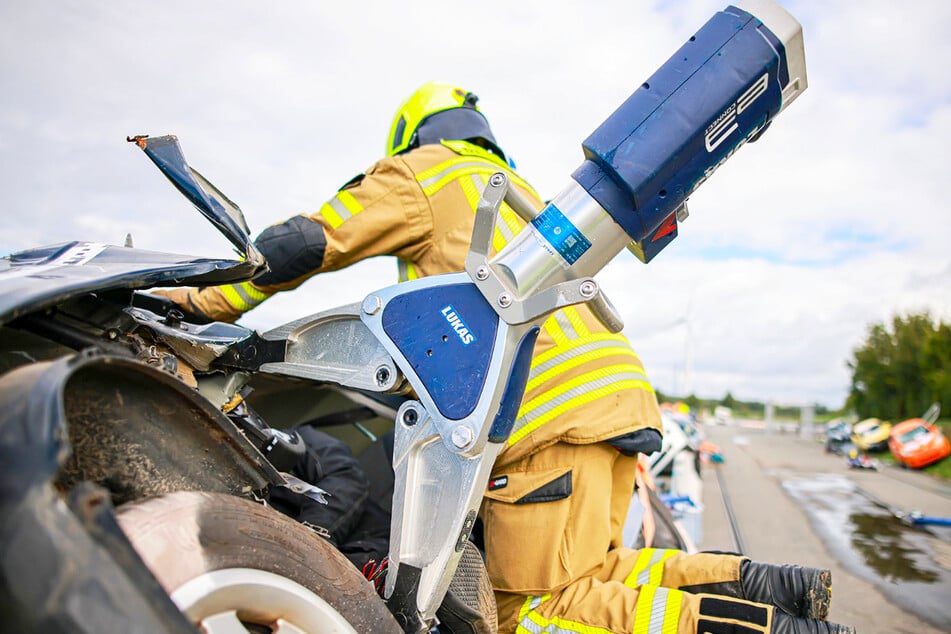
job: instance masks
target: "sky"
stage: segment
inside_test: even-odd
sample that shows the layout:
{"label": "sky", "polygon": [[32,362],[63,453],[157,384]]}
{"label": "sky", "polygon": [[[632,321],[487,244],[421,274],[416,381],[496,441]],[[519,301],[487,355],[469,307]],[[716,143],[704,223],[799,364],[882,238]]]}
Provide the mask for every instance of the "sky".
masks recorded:
{"label": "sky", "polygon": [[[449,81],[475,91],[500,143],[544,198],[558,195],[582,160],[581,142],[726,2],[712,0],[597,2],[387,2],[113,1],[10,0],[0,5],[0,254],[77,239],[121,245],[130,232],[137,247],[202,256],[229,256],[231,247],[168,183],[126,136],[177,134],[189,162],[241,207],[254,234],[294,214],[313,212],[344,183],[380,159],[395,107],[424,81]],[[673,243],[647,266],[623,252],[596,277],[622,315],[630,338],[656,388],[668,393],[801,405],[817,403],[834,409],[843,405],[851,382],[847,362],[872,325],[915,311],[951,322],[951,216],[944,185],[951,183],[951,38],[951,3],[939,0],[898,3],[879,0],[787,0],[780,3],[803,24],[809,87],[756,143],[745,146],[689,199],[690,214]],[[279,295],[243,317],[241,323],[263,330],[361,297],[396,281],[396,264],[388,257],[311,279],[295,292]]]}

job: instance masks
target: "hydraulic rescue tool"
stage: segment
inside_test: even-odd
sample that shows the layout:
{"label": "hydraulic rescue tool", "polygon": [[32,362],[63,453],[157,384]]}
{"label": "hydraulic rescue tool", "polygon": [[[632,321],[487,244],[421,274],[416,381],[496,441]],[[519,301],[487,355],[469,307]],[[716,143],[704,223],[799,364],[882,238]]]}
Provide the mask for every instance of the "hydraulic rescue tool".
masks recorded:
{"label": "hydraulic rescue tool", "polygon": [[[801,25],[772,0],[746,0],[717,13],[583,142],[584,160],[569,185],[538,213],[518,196],[502,172],[492,176],[479,205],[465,273],[415,280],[369,295],[362,304],[361,317],[411,383],[418,399],[404,404],[397,415],[394,465],[396,476],[387,595],[391,608],[405,624],[423,631],[438,607],[476,517],[494,460],[512,433],[518,433],[517,416],[540,320],[557,308],[585,301],[612,331],[620,331],[623,323],[592,277],[627,246],[646,263],[675,238],[689,195],[746,142],[756,140],[772,122],[807,86]],[[504,200],[529,224],[500,252],[491,256],[490,247],[498,211]]]}
{"label": "hydraulic rescue tool", "polygon": [[[521,198],[503,171],[492,176],[482,193],[464,272],[410,281],[374,292],[358,303],[306,317],[231,347],[221,358],[238,368],[332,383],[366,392],[405,394],[407,382],[415,394],[396,411],[393,467],[395,472],[389,572],[385,589],[388,605],[406,632],[428,632],[475,523],[495,458],[509,439],[522,432],[517,415],[527,380],[539,323],[557,308],[585,302],[611,331],[621,331],[623,323],[593,277],[626,247],[647,263],[677,236],[679,223],[687,216],[687,198],[745,143],[758,139],[775,118],[807,88],[801,25],[773,0],[744,0],[717,13],[582,143],[584,159],[567,186],[539,212]],[[182,192],[199,192],[211,186],[187,167],[176,143],[137,137],[139,144]],[[491,252],[491,240],[503,201],[523,218],[527,226],[497,254]],[[249,264],[259,265],[260,256],[247,244]],[[189,196],[198,207],[211,204],[199,194]],[[242,231],[232,240],[237,246],[248,236]],[[221,218],[220,208],[206,214]],[[217,204],[231,210],[226,198]],[[210,200],[224,197],[214,190]]]}

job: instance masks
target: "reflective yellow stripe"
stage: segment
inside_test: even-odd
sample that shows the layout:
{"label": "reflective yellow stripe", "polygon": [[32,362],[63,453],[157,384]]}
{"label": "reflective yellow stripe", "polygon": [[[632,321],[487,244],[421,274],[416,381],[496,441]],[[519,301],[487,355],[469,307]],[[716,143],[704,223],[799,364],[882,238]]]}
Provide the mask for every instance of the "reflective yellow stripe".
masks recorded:
{"label": "reflective yellow stripe", "polygon": [[512,182],[533,193],[531,186],[517,175],[494,164],[478,158],[466,157],[461,157],[446,161],[416,175],[416,179],[428,197],[452,181],[465,175],[476,174],[489,176],[500,171],[504,172]]}
{"label": "reflective yellow stripe", "polygon": [[501,218],[510,231],[513,237],[519,233],[523,228],[523,223],[518,215],[508,204],[503,202],[501,208],[500,214]]}
{"label": "reflective yellow stripe", "polygon": [[501,222],[497,220],[495,229],[496,235],[501,238],[501,247],[504,248],[508,243],[512,241],[520,229],[519,226],[514,232],[507,222],[505,222],[505,203],[500,209],[499,216],[500,216]]}
{"label": "reflective yellow stripe", "polygon": [[[453,181],[458,181],[473,212],[477,211],[486,182],[491,175],[500,171],[505,172],[512,182],[534,193],[530,185],[515,174],[487,159],[483,159],[477,155],[474,159],[470,153],[461,157],[445,161],[416,175],[416,179],[422,188],[425,195],[430,196]],[[493,247],[496,252],[501,251],[523,227],[519,217],[504,201],[500,209],[501,223],[497,223],[493,238]],[[447,141],[443,143],[457,151],[461,151]]]}
{"label": "reflective yellow stripe", "polygon": [[551,596],[548,594],[543,597],[533,596],[528,596],[520,609],[518,618],[520,620],[531,610],[537,607],[541,603]]}
{"label": "reflective yellow stripe", "polygon": [[[460,178],[458,181],[471,208],[474,214],[477,210],[483,188],[484,189],[485,180],[480,174],[475,174],[468,178]],[[493,247],[496,251],[500,251],[507,244],[507,240],[497,226],[493,235]]]}
{"label": "reflective yellow stripe", "polygon": [[640,589],[635,605],[634,624],[633,632],[637,634],[646,634],[650,632],[651,620],[651,608],[656,588],[648,586]]}
{"label": "reflective yellow stripe", "polygon": [[590,332],[577,310],[574,306],[568,306],[563,309],[566,316],[579,336],[583,337],[591,333]]}
{"label": "reflective yellow stripe", "polygon": [[248,310],[252,307],[241,298],[234,285],[223,285],[219,287],[227,302],[235,308],[243,312]]}
{"label": "reflective yellow stripe", "polygon": [[255,287],[249,282],[244,282],[237,285],[240,292],[243,292],[248,302],[255,305],[259,304],[268,298],[270,294],[266,293]]}
{"label": "reflective yellow stripe", "polygon": [[419,275],[413,263],[407,261],[400,258],[398,258],[398,281],[401,282],[418,279]]}
{"label": "reflective yellow stripe", "polygon": [[561,330],[569,340],[574,340],[579,338],[580,334],[576,329],[574,323],[568,318],[567,310],[571,307],[566,307],[555,312],[553,316],[557,322]]}
{"label": "reflective yellow stripe", "polygon": [[683,592],[681,591],[668,589],[667,594],[664,620],[661,634],[676,634],[679,630],[679,623],[683,599]]}
{"label": "reflective yellow stripe", "polygon": [[[449,172],[459,169],[478,167],[480,172],[484,172],[490,175],[499,172],[504,172],[512,182],[527,190],[537,196],[534,189],[524,180],[515,173],[510,171],[501,165],[478,157],[461,156],[458,158],[450,159],[417,174],[416,178],[420,185],[425,188],[434,186],[445,178]],[[443,185],[440,185],[437,190]]]}
{"label": "reflective yellow stripe", "polygon": [[628,342],[624,335],[604,332],[591,334],[582,339],[567,341],[564,346],[560,346],[550,349],[534,358],[531,365],[534,368],[543,364],[555,357],[559,356],[572,349],[588,345],[593,342],[615,341],[627,346]]}
{"label": "reflective yellow stripe", "polygon": [[542,327],[553,340],[558,347],[564,346],[569,343],[569,338],[562,329],[557,318],[558,311],[543,322]]}
{"label": "reflective yellow stripe", "polygon": [[598,385],[603,386],[621,375],[627,375],[631,377],[628,381],[648,384],[641,367],[634,364],[616,364],[600,368],[597,368],[564,382],[523,404],[519,414],[523,416],[530,414],[533,410],[565,393],[574,393],[576,388],[584,388]]}
{"label": "reflective yellow stripe", "polygon": [[425,187],[434,183],[442,173],[456,166],[463,165],[487,165],[486,161],[469,157],[458,157],[443,162],[416,174],[416,181]]}
{"label": "reflective yellow stripe", "polygon": [[531,611],[518,625],[516,634],[613,634],[612,630],[580,623],[557,617],[546,619]]}
{"label": "reflective yellow stripe", "polygon": [[[564,354],[564,360],[559,361],[556,359],[549,363],[532,369],[525,391],[531,390],[554,377],[580,365],[600,359],[618,355],[626,356],[639,360],[629,347],[617,345],[612,342],[594,342],[587,346],[582,346]],[[642,374],[644,373],[642,366],[633,366],[639,367]]]}
{"label": "reflective yellow stripe", "polygon": [[547,594],[542,597],[528,597],[519,611],[519,622],[516,629],[516,634],[614,634],[611,630],[585,624],[557,617],[549,619],[535,612],[538,607],[550,598],[551,594]]}
{"label": "reflective yellow stripe", "polygon": [[646,583],[652,585],[661,585],[664,571],[664,562],[679,552],[675,550],[665,550],[662,554],[659,562],[653,564],[648,571],[648,577]]}
{"label": "reflective yellow stripe", "polygon": [[[515,236],[523,227],[514,211],[503,202],[499,212],[503,223],[497,222],[493,236],[493,247],[496,252],[501,251]],[[474,174],[469,178],[460,178],[459,182],[461,186],[473,213],[477,212],[478,207],[488,176],[487,174]]]}
{"label": "reflective yellow stripe", "polygon": [[635,607],[635,616],[633,632],[637,634],[677,634],[683,597],[683,591],[651,586],[644,586],[640,588]]}
{"label": "reflective yellow stripe", "polygon": [[244,283],[223,285],[219,287],[227,302],[235,308],[243,312],[247,311],[261,303],[271,295],[252,286],[250,282],[242,282]]}
{"label": "reflective yellow stripe", "polygon": [[424,188],[432,187],[444,180],[448,176],[459,170],[478,168],[479,171],[488,171],[492,174],[500,169],[478,158],[466,157],[460,157],[447,160],[417,174],[416,179],[420,186]]}
{"label": "reflective yellow stripe", "polygon": [[[496,232],[494,247],[498,251],[505,247],[522,229],[523,225],[519,218],[509,205],[503,201],[501,205],[499,215],[502,222],[496,224]],[[488,178],[488,174],[473,174],[470,179],[460,179],[473,212],[476,212]]]}
{"label": "reflective yellow stripe", "polygon": [[670,549],[663,549],[643,548],[639,553],[634,566],[624,582],[628,587],[636,587],[642,585],[657,585],[661,584],[664,568],[664,562],[681,551]]}
{"label": "reflective yellow stripe", "polygon": [[431,196],[440,189],[451,182],[463,176],[474,174],[478,174],[491,175],[498,171],[484,164],[479,165],[461,166],[453,169],[442,175],[431,180],[432,184],[428,186],[423,185],[423,191],[427,196]]}
{"label": "reflective yellow stripe", "polygon": [[349,191],[344,190],[339,192],[322,206],[319,213],[325,218],[332,229],[336,230],[349,218],[361,212],[364,208],[360,204]]}
{"label": "reflective yellow stripe", "polygon": [[[481,178],[475,176],[474,178],[468,179],[460,179],[459,181],[470,207],[475,214],[481,197]],[[479,180],[479,185],[474,181]]]}
{"label": "reflective yellow stripe", "polygon": [[328,222],[332,229],[336,230],[343,224],[344,219],[339,216],[335,210],[331,207],[329,203],[324,203],[319,210],[320,215]]}
{"label": "reflective yellow stripe", "polygon": [[638,552],[638,556],[632,569],[624,581],[624,585],[632,588],[638,586],[637,578],[639,574],[649,566],[651,558],[655,550],[651,548],[643,548]]}
{"label": "reflective yellow stripe", "polygon": [[356,215],[363,210],[362,206],[349,191],[344,190],[338,192],[335,197],[337,199],[343,204],[352,215]]}
{"label": "reflective yellow stripe", "polygon": [[653,389],[647,381],[638,365],[631,364],[619,364],[597,369],[574,378],[541,394],[522,406],[519,412],[514,431],[507,442],[511,446],[542,425],[567,411],[617,392],[632,389],[641,389],[653,394]]}
{"label": "reflective yellow stripe", "polygon": [[484,148],[464,140],[442,140],[441,144],[451,149],[458,154],[465,156],[475,156],[497,165],[503,168],[508,168],[508,163],[503,159],[497,155],[490,152]]}

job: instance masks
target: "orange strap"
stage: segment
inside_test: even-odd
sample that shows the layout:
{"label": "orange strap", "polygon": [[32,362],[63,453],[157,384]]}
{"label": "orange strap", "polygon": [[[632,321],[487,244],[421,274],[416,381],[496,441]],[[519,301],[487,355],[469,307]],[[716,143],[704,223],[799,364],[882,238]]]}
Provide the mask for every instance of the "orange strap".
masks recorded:
{"label": "orange strap", "polygon": [[642,521],[642,530],[644,538],[644,544],[645,548],[650,548],[652,544],[655,532],[655,521],[651,504],[648,492],[648,485],[645,476],[645,464],[643,459],[639,459],[635,475],[635,490],[641,503],[644,507],[644,513]]}

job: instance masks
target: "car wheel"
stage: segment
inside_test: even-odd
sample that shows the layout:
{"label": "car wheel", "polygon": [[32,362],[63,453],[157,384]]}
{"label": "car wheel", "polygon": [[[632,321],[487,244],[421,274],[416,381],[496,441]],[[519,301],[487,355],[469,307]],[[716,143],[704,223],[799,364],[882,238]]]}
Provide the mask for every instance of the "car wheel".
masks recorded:
{"label": "car wheel", "polygon": [[392,615],[366,579],[333,545],[296,521],[255,502],[226,494],[184,491],[127,504],[119,508],[116,519],[141,557],[181,611],[205,634],[245,632],[252,634],[323,634],[401,631]]}

